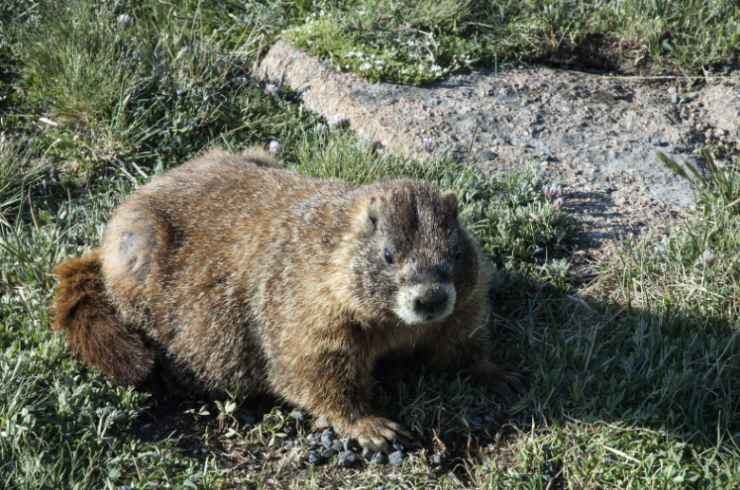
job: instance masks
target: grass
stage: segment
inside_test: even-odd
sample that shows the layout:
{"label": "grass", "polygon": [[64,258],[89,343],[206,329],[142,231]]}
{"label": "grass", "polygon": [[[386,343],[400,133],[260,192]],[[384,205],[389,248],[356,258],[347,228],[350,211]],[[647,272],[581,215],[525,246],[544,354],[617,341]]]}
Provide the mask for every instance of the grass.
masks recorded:
{"label": "grass", "polygon": [[[448,161],[418,162],[376,153],[345,130],[333,129],[301,109],[290,92],[264,93],[251,74],[252,66],[272,38],[302,22],[355,22],[364,29],[395,24],[381,15],[384,2],[359,2],[377,8],[345,18],[337,16],[345,4],[310,2],[181,2],[175,7],[163,2],[95,2],[75,0],[66,3],[19,0],[0,4],[0,244],[0,488],[380,488],[737,488],[740,483],[740,344],[738,338],[740,311],[740,175],[737,167],[714,168],[713,178],[698,183],[701,206],[663,241],[648,236],[627,243],[598,268],[595,279],[585,285],[573,279],[571,256],[580,245],[578,227],[558,204],[557,195],[532,169],[495,179]],[[63,258],[82,253],[98,241],[112,209],[133,189],[208,147],[218,145],[234,150],[279,140],[284,161],[299,172],[361,183],[392,174],[428,179],[458,193],[464,218],[502,272],[494,290],[496,354],[506,365],[526,372],[530,390],[512,403],[450,374],[419,372],[378,392],[385,407],[413,432],[419,442],[399,466],[364,464],[347,469],[330,462],[314,468],[306,463],[312,429],[308,420],[270,401],[170,402],[112,385],[74,360],[65,350],[62,338],[49,332],[48,306],[54,285],[49,270]],[[628,1],[601,5],[600,16],[618,7],[638,20],[648,18],[693,29],[693,41],[672,30],[675,46],[693,46],[699,65],[730,60],[732,37],[723,37],[712,50],[698,41],[706,32],[696,26],[732,26],[733,15],[691,17],[691,21],[670,15],[673,3]],[[458,36],[486,26],[470,26],[470,16],[486,2],[392,3],[413,12],[414,28]],[[597,1],[565,13],[565,2],[518,2],[518,20],[539,9],[553,16],[555,24],[590,33]],[[495,59],[538,54],[538,43],[521,43]],[[544,32],[499,22],[494,25],[518,35]],[[661,49],[650,55],[669,64],[685,59]],[[707,2],[686,2],[682,15],[711,8]],[[623,21],[637,39],[645,24]],[[516,7],[501,1],[502,16]],[[720,13],[722,1],[710,5]]]}
{"label": "grass", "polygon": [[518,62],[540,62],[571,65],[585,68],[625,72],[701,74],[703,69],[711,70],[724,65],[737,65],[740,60],[740,7],[732,0],[694,0],[678,2],[648,0],[602,1],[584,0],[504,1],[451,0],[364,0],[359,2],[313,2],[313,9],[304,22],[288,29],[284,36],[302,48],[332,61],[334,65],[374,81],[389,80],[402,83],[421,84],[444,78],[453,73],[481,66],[490,67]]}

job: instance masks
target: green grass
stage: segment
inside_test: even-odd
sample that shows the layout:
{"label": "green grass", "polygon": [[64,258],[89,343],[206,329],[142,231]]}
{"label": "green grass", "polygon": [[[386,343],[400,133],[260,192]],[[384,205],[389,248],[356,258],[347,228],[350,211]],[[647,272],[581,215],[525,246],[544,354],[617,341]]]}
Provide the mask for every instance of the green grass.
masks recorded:
{"label": "green grass", "polygon": [[[294,93],[265,94],[251,75],[252,65],[273,38],[308,17],[311,22],[358,23],[362,47],[394,30],[398,21],[380,8],[385,2],[357,2],[374,8],[339,19],[339,2],[181,2],[175,7],[163,2],[96,2],[77,0],[63,3],[16,0],[0,5],[0,204],[0,488],[34,488],[361,488],[738,488],[740,476],[740,324],[740,164],[717,170],[700,188],[700,208],[662,241],[648,236],[627,243],[600,266],[596,278],[587,285],[574,281],[570,258],[580,245],[578,228],[531,168],[497,179],[445,160],[418,162],[378,153],[344,130],[332,129],[296,104]],[[343,470],[332,463],[312,469],[305,464],[310,423],[292,419],[289,408],[262,401],[166,403],[129,389],[115,387],[74,360],[64,349],[63,338],[50,332],[48,308],[54,285],[50,270],[61,260],[94,247],[113,208],[134,188],[214,144],[236,150],[280,140],[284,162],[303,173],[363,183],[387,176],[411,176],[430,180],[458,193],[463,217],[502,271],[494,291],[495,354],[508,366],[526,372],[530,390],[512,403],[456,377],[420,371],[378,393],[385,407],[413,432],[419,443],[399,467],[368,465]],[[540,56],[544,32],[535,13],[546,10],[557,27],[572,26],[574,34],[594,31],[618,4],[625,13],[614,35],[647,39],[644,18],[671,25],[675,51],[646,51],[653,61],[687,67],[726,61],[737,54],[731,35],[701,42],[709,27],[732,26],[736,15],[688,16],[709,3],[685,2],[680,16],[669,16],[674,2],[627,2],[600,4],[546,2],[499,3],[500,13],[540,28],[520,30],[521,23],[496,22],[496,32],[512,29],[507,42],[480,44],[486,49],[501,49],[498,60]],[[485,35],[487,27],[471,25],[471,16],[488,2],[392,3],[412,12],[413,28],[456,39],[473,28],[471,43]],[[561,46],[578,46],[576,35],[562,37]],[[118,17],[125,13],[134,20],[122,27]],[[466,52],[472,45],[452,48],[452,54]],[[400,79],[392,70],[381,76]]]}
{"label": "green grass", "polygon": [[[256,96],[262,91],[250,75],[250,66],[263,35],[248,30],[236,36],[237,27],[229,27],[230,13],[220,2],[185,2],[177,8],[153,2],[136,3],[126,8],[125,3],[105,4],[94,9],[85,1],[72,1],[59,8],[37,7],[39,14],[17,35],[18,59],[23,65],[23,77],[18,89],[24,92],[26,104],[37,114],[42,114],[53,123],[37,136],[54,145],[50,152],[68,163],[88,170],[91,163],[104,162],[123,171],[142,174],[138,167],[167,166],[193,154],[206,142],[218,138],[225,145],[276,138],[285,139],[304,117],[293,110],[295,121],[285,118],[282,101]],[[132,18],[131,24],[122,25],[118,17],[127,11]]]}
{"label": "green grass", "polygon": [[489,1],[467,0],[365,0],[357,2],[313,1],[314,9],[304,22],[288,30],[285,35],[289,40],[315,54],[330,60],[338,67],[355,72],[371,80],[390,80],[403,83],[420,84],[443,78],[452,73],[480,66],[491,67],[514,62],[544,62],[627,72],[664,73],[701,73],[703,68],[712,69],[719,65],[737,65],[740,60],[740,6],[733,0],[691,0],[678,2],[647,0],[601,1],[587,0]]}

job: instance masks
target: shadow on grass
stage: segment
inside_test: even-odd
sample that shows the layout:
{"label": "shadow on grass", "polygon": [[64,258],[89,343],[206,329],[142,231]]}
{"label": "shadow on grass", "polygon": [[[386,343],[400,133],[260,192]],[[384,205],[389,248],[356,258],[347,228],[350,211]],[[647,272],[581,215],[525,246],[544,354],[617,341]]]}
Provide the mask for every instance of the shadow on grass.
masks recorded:
{"label": "shadow on grass", "polygon": [[[718,434],[725,440],[740,432],[740,422],[735,415],[740,405],[740,348],[737,325],[679,310],[656,313],[643,309],[568,293],[512,273],[494,293],[494,358],[503,366],[525,374],[529,390],[509,400],[454,373],[432,373],[410,360],[402,377],[382,380],[377,390],[380,411],[404,424],[416,438],[403,449],[418,457],[433,478],[452,473],[464,484],[471,484],[470,467],[490,457],[502,465],[514,464],[516,440],[526,434],[544,434],[553,430],[567,430],[573,424],[618,426],[626,431],[652,431],[700,452],[718,445]],[[308,469],[307,454],[322,434],[303,413],[269,398],[241,402],[233,412],[225,414],[217,402],[178,401],[159,397],[142,417],[136,431],[146,441],[175,436],[186,453],[199,460],[215,454],[229,467],[257,472],[287,482]],[[562,483],[564,458],[543,441],[537,466],[528,469],[532,478]],[[369,468],[370,463],[364,459],[351,470],[339,469],[333,459],[327,459],[321,474]],[[291,452],[298,454],[286,467],[273,462],[285,460]]]}

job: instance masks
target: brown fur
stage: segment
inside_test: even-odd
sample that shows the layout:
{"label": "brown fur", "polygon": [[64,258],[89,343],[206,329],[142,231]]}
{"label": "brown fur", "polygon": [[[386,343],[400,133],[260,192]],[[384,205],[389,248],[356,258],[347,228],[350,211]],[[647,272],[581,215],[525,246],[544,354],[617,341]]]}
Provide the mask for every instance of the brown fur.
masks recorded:
{"label": "brown fur", "polygon": [[106,295],[100,271],[99,255],[95,252],[80,258],[71,259],[59,265],[53,272],[60,283],[55,296],[54,318],[52,329],[65,331],[67,343],[71,351],[80,356],[86,364],[95,366],[108,376],[124,384],[140,384],[145,380],[154,364],[154,355],[152,350],[146,346],[143,337],[135,331],[122,324],[112,304]]}
{"label": "brown fur", "polygon": [[[60,265],[54,328],[66,331],[70,348],[119,383],[140,384],[157,361],[192,392],[237,391],[245,395],[271,393],[327,419],[341,434],[357,438],[364,447],[381,448],[401,430],[397,424],[376,415],[371,405],[372,369],[380,357],[399,352],[424,352],[433,366],[470,366],[478,375],[505,377],[488,359],[489,268],[476,244],[458,222],[455,195],[442,195],[427,183],[400,179],[357,188],[341,182],[313,179],[284,170],[265,152],[251,152],[241,156],[213,151],[159,177],[137,191],[115,211],[98,252]],[[434,303],[454,307],[449,316],[416,323],[418,298],[441,291],[451,300]]]}

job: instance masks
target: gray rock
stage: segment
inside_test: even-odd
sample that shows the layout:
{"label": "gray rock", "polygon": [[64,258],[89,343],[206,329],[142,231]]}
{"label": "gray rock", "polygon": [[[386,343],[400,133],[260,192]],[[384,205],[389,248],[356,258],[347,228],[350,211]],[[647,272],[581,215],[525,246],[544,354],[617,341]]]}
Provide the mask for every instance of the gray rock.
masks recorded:
{"label": "gray rock", "polygon": [[280,152],[282,148],[280,143],[276,140],[271,140],[268,146],[268,151],[274,155],[278,155]]}
{"label": "gray rock", "polygon": [[388,151],[416,158],[430,158],[443,152],[493,173],[504,172],[528,162],[546,161],[545,176],[574,191],[575,197],[564,204],[575,211],[598,240],[620,238],[627,231],[639,231],[642,223],[660,224],[695,202],[692,190],[686,181],[675,176],[656,159],[659,150],[681,163],[698,164],[694,152],[709,140],[727,140],[740,155],[740,74],[725,82],[708,81],[705,86],[682,93],[667,91],[672,85],[647,84],[638,79],[612,77],[540,67],[511,69],[507,71],[480,71],[457,76],[428,87],[401,86],[387,83],[370,83],[348,73],[344,73],[280,41],[268,51],[257,72],[263,79],[284,83],[301,92],[304,105],[333,123],[346,120],[357,134],[369,142],[379,141]]}
{"label": "gray rock", "polygon": [[319,445],[320,444],[320,440],[318,436],[314,433],[310,433],[307,437],[307,442],[310,447],[314,447]]}
{"label": "gray rock", "polygon": [[351,451],[345,450],[338,453],[337,460],[337,464],[342,467],[351,467],[355,465],[358,461],[357,456]]}
{"label": "gray rock", "polygon": [[388,457],[388,461],[391,465],[400,466],[403,462],[405,456],[403,452],[401,451],[395,451],[391,453],[390,453]]}
{"label": "gray rock", "polygon": [[327,460],[331,459],[336,453],[332,448],[321,448],[319,452],[319,453],[322,458],[322,459]]}
{"label": "gray rock", "polygon": [[328,449],[332,448],[335,438],[334,433],[332,429],[327,429],[322,432],[320,440],[323,447]]}
{"label": "gray rock", "polygon": [[323,463],[324,462],[320,455],[317,451],[313,450],[312,450],[308,452],[308,454],[307,461],[309,465],[319,465]]}
{"label": "gray rock", "polygon": [[126,28],[130,26],[133,22],[133,18],[129,15],[124,13],[125,14],[120,14],[117,18],[117,23],[120,28]]}
{"label": "gray rock", "polygon": [[386,464],[388,460],[387,459],[386,454],[380,451],[373,453],[371,457],[370,458],[370,463],[372,464],[381,465]]}

